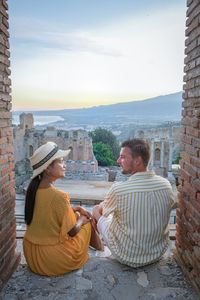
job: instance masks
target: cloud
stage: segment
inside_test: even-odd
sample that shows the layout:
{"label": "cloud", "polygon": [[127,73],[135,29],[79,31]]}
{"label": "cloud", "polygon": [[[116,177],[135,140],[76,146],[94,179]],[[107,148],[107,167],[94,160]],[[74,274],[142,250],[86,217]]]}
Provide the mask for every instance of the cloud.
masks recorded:
{"label": "cloud", "polygon": [[24,18],[16,19],[13,22],[12,26],[13,28],[12,36],[15,40],[19,47],[25,48],[25,45],[30,46],[30,44],[39,50],[45,49],[49,49],[62,51],[89,52],[99,54],[97,55],[119,56],[123,55],[122,53],[110,45],[108,47],[106,40],[91,31],[76,30],[68,31],[70,30],[61,31],[57,29],[58,24],[53,28],[52,24],[46,23],[39,20],[32,20]]}
{"label": "cloud", "polygon": [[142,18],[135,16],[118,20],[100,27],[86,28],[71,28],[38,20],[29,20],[23,19],[15,20],[17,26],[13,29],[14,49],[11,53],[13,57],[12,66],[13,93],[18,99],[31,97],[31,103],[37,99],[41,102],[49,103],[59,99],[66,101],[68,106],[71,98],[73,106],[75,99],[81,99],[86,107],[98,99],[99,103],[107,101],[124,99],[125,101],[175,92],[182,89],[182,85],[184,50],[184,29],[185,15],[182,10],[172,10],[158,11]]}

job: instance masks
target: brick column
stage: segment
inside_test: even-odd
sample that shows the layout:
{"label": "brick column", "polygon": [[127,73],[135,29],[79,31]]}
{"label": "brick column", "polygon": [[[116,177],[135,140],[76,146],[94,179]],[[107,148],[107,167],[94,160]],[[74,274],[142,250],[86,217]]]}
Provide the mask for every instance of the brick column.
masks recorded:
{"label": "brick column", "polygon": [[175,257],[186,276],[196,291],[200,294],[200,0],[187,0],[188,9],[187,10],[185,52],[186,56],[185,61],[184,74],[184,84],[182,120],[182,125],[181,148],[182,148],[180,166],[181,164],[179,183],[180,184],[178,188],[180,193],[177,212],[177,221],[176,244]]}
{"label": "brick column", "polygon": [[10,86],[11,82],[9,78],[10,72],[9,68],[10,64],[9,57],[9,47],[8,16],[7,11],[8,7],[5,0],[0,0],[0,289],[9,278],[19,263],[20,261],[20,253],[15,253],[16,243],[16,226],[14,213],[15,201],[15,194],[14,185],[15,187],[13,167],[14,169],[13,140],[11,122],[12,118],[11,107],[11,98],[10,94],[11,90]]}

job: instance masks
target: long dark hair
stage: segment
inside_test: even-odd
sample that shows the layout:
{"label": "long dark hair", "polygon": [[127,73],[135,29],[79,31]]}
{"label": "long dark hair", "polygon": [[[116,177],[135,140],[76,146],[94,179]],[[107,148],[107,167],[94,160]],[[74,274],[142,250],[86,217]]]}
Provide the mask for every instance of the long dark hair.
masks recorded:
{"label": "long dark hair", "polygon": [[42,176],[42,174],[41,174],[32,179],[31,182],[30,182],[26,192],[25,203],[25,208],[24,212],[25,216],[25,223],[28,225],[30,225],[31,221],[32,221],[34,209],[36,193],[40,183]]}

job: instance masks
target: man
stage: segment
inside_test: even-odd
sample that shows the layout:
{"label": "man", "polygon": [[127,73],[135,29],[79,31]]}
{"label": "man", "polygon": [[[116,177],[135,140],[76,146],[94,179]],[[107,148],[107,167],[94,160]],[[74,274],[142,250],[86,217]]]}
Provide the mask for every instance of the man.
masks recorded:
{"label": "man", "polygon": [[172,206],[174,202],[174,198],[171,186],[168,180],[162,177],[155,175],[154,171],[149,171],[148,166],[150,159],[150,148],[148,144],[145,140],[133,138],[125,141],[121,145],[121,149],[120,156],[117,161],[121,168],[123,174],[131,174],[130,178],[124,182],[118,182],[112,185],[103,202],[93,208],[93,216],[97,222],[97,227],[103,238],[106,244],[115,258],[122,263],[133,267],[137,267],[152,263],[158,260],[164,253],[168,247],[169,239],[168,223]]}

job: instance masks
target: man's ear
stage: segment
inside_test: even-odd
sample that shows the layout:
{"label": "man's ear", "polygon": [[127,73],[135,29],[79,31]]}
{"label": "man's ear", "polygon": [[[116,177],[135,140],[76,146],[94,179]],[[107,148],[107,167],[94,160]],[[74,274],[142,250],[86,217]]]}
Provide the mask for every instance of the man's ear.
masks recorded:
{"label": "man's ear", "polygon": [[142,160],[141,156],[137,156],[135,159],[135,162],[137,166],[141,165],[142,161]]}

